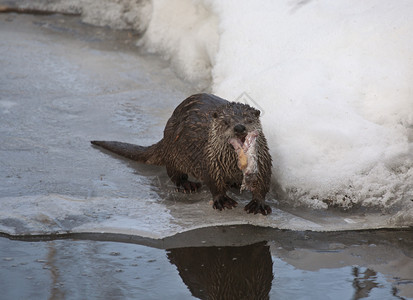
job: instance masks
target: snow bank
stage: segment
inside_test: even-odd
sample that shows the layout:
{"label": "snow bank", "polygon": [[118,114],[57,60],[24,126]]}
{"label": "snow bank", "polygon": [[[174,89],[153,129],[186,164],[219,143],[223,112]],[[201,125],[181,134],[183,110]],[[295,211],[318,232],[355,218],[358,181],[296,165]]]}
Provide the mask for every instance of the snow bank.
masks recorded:
{"label": "snow bank", "polygon": [[413,38],[410,33],[413,29],[413,3],[409,1],[308,1],[304,3],[300,1],[185,1],[154,1],[153,17],[144,38],[144,44],[152,50],[168,54],[179,73],[191,79],[207,78],[212,65],[212,92],[232,100],[245,93],[264,110],[263,123],[274,161],[274,179],[291,198],[317,208],[327,204],[345,206],[359,205],[387,207],[397,202],[411,201],[413,186],[413,87]]}

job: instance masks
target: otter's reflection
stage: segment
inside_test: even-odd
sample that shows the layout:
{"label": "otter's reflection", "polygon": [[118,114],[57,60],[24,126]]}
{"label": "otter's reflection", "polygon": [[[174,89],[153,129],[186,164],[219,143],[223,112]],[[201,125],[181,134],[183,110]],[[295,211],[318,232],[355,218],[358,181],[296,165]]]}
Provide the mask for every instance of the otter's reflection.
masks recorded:
{"label": "otter's reflection", "polygon": [[355,293],[353,299],[358,299],[367,298],[369,295],[372,289],[376,288],[380,285],[376,282],[377,278],[377,272],[368,268],[363,272],[359,267],[355,266],[352,269],[353,274],[354,278],[353,282],[353,286],[355,289]]}
{"label": "otter's reflection", "polygon": [[170,249],[167,254],[170,262],[176,265],[180,275],[186,285],[187,285],[193,296],[202,299],[269,299],[273,276],[272,271],[272,261],[270,253],[270,249],[264,241],[253,245],[237,247],[194,247]]}

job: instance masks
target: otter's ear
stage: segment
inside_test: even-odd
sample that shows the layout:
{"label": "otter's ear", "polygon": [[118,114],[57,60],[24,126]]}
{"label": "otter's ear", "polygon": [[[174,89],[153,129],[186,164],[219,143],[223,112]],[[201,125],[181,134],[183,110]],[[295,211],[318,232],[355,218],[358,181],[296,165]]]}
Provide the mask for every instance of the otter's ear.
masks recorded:
{"label": "otter's ear", "polygon": [[254,115],[258,118],[260,115],[260,110],[255,110]]}

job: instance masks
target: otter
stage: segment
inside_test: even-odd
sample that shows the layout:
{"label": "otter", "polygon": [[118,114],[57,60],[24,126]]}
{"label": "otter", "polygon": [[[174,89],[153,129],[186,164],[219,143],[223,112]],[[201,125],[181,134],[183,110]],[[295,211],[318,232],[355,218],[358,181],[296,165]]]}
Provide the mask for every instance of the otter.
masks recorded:
{"label": "otter", "polygon": [[166,125],[163,138],[158,142],[150,146],[141,146],[115,141],[91,141],[92,144],[103,148],[132,160],[147,164],[166,166],[167,173],[172,182],[176,184],[177,189],[183,192],[195,192],[201,187],[200,183],[189,181],[189,175],[207,185],[213,197],[213,209],[230,209],[237,206],[237,202],[226,194],[227,190],[233,187],[250,190],[252,194],[252,200],[243,209],[249,213],[268,215],[272,210],[265,202],[265,197],[269,190],[270,185],[272,161],[259,118],[260,111],[246,104],[230,102],[212,94],[197,94],[189,97],[177,106]]}

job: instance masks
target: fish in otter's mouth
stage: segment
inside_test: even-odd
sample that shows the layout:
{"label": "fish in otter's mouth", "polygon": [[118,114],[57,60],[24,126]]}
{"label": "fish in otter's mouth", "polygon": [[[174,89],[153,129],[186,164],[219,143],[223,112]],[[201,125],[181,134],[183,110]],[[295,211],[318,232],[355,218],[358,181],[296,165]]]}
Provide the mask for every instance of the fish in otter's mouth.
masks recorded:
{"label": "fish in otter's mouth", "polygon": [[243,179],[241,187],[241,191],[246,189],[252,191],[254,188],[253,182],[257,180],[258,169],[256,147],[256,139],[260,133],[256,130],[254,130],[245,135],[235,137],[230,139],[229,142],[234,148],[238,156],[238,167],[243,173]]}

